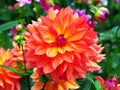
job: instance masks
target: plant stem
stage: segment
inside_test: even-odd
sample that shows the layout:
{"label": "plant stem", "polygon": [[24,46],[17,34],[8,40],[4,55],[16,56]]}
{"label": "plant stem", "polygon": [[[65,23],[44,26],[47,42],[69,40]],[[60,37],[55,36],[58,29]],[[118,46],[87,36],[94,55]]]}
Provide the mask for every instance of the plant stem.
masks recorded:
{"label": "plant stem", "polygon": [[[22,51],[24,63],[25,72],[27,73],[26,63],[24,50],[23,48],[23,44],[21,44]],[[26,76],[27,83],[28,87],[28,90],[31,90],[30,85],[29,76]]]}

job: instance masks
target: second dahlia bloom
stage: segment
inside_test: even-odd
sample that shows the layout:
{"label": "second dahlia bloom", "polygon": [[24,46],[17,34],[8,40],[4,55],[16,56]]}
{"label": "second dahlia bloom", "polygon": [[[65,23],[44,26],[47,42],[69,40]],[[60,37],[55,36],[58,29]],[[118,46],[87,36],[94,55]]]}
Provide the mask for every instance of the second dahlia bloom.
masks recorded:
{"label": "second dahlia bloom", "polygon": [[39,21],[33,21],[33,24],[29,24],[27,27],[29,32],[26,35],[27,39],[26,41],[26,45],[25,54],[28,68],[36,67],[39,74],[40,75],[49,74],[53,81],[62,80],[74,80],[78,77],[84,78],[86,73],[90,71],[95,71],[100,69],[96,62],[100,62],[104,57],[105,56],[100,54],[103,48],[101,45],[97,45],[97,34],[92,27],[91,28],[87,22],[87,18],[85,17],[80,17],[76,12],[74,15],[70,7],[66,7],[68,8],[62,9],[60,11],[56,10],[53,10],[51,7],[49,10],[47,16],[42,16],[37,20]]}
{"label": "second dahlia bloom", "polygon": [[[0,81],[0,90],[20,90],[20,85],[19,81],[21,77],[21,76],[17,74],[12,71],[2,67],[3,66],[0,66],[0,78],[1,76]],[[15,60],[13,60],[13,56],[10,50],[5,50],[2,48],[0,48],[0,65],[11,66],[12,67],[17,68],[17,65]]]}

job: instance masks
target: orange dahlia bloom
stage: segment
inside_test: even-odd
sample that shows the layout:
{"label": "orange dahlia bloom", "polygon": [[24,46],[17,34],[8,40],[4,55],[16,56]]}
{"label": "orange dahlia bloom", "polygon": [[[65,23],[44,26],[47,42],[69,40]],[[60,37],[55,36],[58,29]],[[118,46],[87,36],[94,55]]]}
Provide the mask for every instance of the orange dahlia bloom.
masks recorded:
{"label": "orange dahlia bloom", "polygon": [[86,73],[90,71],[95,71],[100,69],[96,62],[100,62],[104,57],[104,55],[100,54],[103,48],[101,45],[97,45],[97,34],[92,27],[90,27],[87,23],[87,18],[85,17],[78,17],[80,16],[76,13],[73,14],[73,13],[70,7],[66,7],[68,8],[62,9],[60,11],[56,10],[53,10],[51,7],[49,10],[47,16],[39,16],[41,17],[37,20],[39,21],[33,21],[31,25],[30,23],[27,27],[29,32],[25,34],[27,38],[26,43],[26,45],[25,54],[28,68],[36,67],[38,70],[39,75],[48,74],[51,76],[52,80],[56,81],[59,80],[74,80],[78,77],[84,78]]}
{"label": "orange dahlia bloom", "polygon": [[[0,78],[1,76],[0,81],[0,90],[20,90],[20,87],[19,80],[21,77],[21,76],[17,74],[12,71],[2,67],[3,66],[0,66]],[[12,60],[13,56],[10,50],[7,50],[7,51],[2,48],[0,48],[0,65],[1,65],[10,66],[15,68],[17,66],[16,61]]]}
{"label": "orange dahlia bloom", "polygon": [[35,67],[34,72],[31,76],[31,77],[33,80],[33,82],[35,82],[33,86],[32,85],[31,90],[74,90],[79,88],[79,84],[78,86],[74,81],[70,80],[69,81],[61,80],[56,82],[52,81],[49,81],[45,83],[41,82],[40,79],[38,72],[37,74],[37,70]]}

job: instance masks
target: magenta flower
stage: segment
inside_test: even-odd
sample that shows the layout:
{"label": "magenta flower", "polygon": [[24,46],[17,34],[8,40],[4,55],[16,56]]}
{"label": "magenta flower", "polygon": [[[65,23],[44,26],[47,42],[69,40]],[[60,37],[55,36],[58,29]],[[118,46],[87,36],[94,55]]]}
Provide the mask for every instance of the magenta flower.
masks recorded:
{"label": "magenta flower", "polygon": [[51,6],[54,10],[57,9],[59,10],[60,8],[58,5],[54,4],[52,0],[40,0],[40,2],[41,8],[45,10],[45,11],[49,11],[48,10]]}
{"label": "magenta flower", "polygon": [[91,20],[90,22],[91,16],[86,14],[86,10],[82,10],[76,9],[78,10],[73,11],[73,13],[77,13],[80,17],[86,17],[87,19],[88,26],[89,24],[92,28],[93,27],[98,23],[95,21],[91,22]]}
{"label": "magenta flower", "polygon": [[29,4],[33,1],[31,0],[15,0],[19,2],[19,6],[21,7],[27,4]]}
{"label": "magenta flower", "polygon": [[120,0],[114,0],[117,4],[118,2],[119,4]]}
{"label": "magenta flower", "polygon": [[12,27],[10,31],[10,35],[13,36],[17,35],[16,34],[16,30],[15,27]]}
{"label": "magenta flower", "polygon": [[84,0],[84,2],[89,2],[89,0]]}
{"label": "magenta flower", "polygon": [[103,89],[101,90],[120,90],[120,84],[118,84],[118,80],[117,75],[113,75],[115,76],[112,78],[112,80],[108,78],[105,80],[100,76],[96,76],[96,78],[100,83],[101,84]]}
{"label": "magenta flower", "polygon": [[13,6],[11,5],[8,6],[8,9],[13,10],[18,9],[19,5],[19,3],[15,3]]}

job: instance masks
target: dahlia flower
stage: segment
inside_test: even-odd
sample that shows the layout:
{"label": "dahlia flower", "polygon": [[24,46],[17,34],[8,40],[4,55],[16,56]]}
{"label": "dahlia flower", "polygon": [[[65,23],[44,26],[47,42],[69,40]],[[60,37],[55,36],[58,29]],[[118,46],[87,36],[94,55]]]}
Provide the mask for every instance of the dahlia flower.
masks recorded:
{"label": "dahlia flower", "polygon": [[103,90],[120,90],[120,84],[118,84],[118,82],[117,75],[114,75],[114,76],[111,81],[108,77],[104,82],[104,79],[100,76],[96,76],[96,78],[100,83],[102,86]]}
{"label": "dahlia flower", "polygon": [[53,81],[64,80],[74,80],[79,77],[84,78],[86,73],[89,72],[99,70],[100,68],[97,64],[97,62],[100,62],[103,58],[104,60],[104,55],[100,54],[103,48],[101,45],[97,45],[98,40],[97,39],[97,34],[94,30],[87,22],[87,18],[85,17],[80,17],[76,12],[74,15],[70,7],[66,7],[68,8],[62,9],[60,11],[56,10],[53,10],[51,7],[49,10],[47,16],[39,16],[41,17],[37,21],[33,21],[33,23],[28,25],[27,27],[28,31],[28,33],[26,33],[27,41],[26,39],[25,56],[27,64],[27,67],[30,68],[36,67],[39,74],[40,75],[49,74]]}
{"label": "dahlia flower", "polygon": [[68,80],[70,81],[65,81],[63,80],[55,82],[53,81],[48,81],[44,83],[40,81],[40,77],[38,73],[37,74],[37,70],[38,69],[34,68],[34,72],[31,76],[31,77],[33,80],[34,84],[31,88],[31,90],[43,90],[41,89],[46,90],[74,90],[79,88],[79,84],[78,86],[74,81]]}
{"label": "dahlia flower", "polygon": [[[12,71],[2,67],[3,66],[0,66],[0,78],[1,76],[0,81],[0,90],[20,90],[20,85],[19,80],[21,77],[21,76],[17,74]],[[0,48],[0,65],[11,66],[12,67],[16,68],[17,66],[16,62],[17,61],[13,60],[13,56],[10,50],[7,50],[7,51],[2,48]],[[15,51],[14,53],[16,53]]]}

